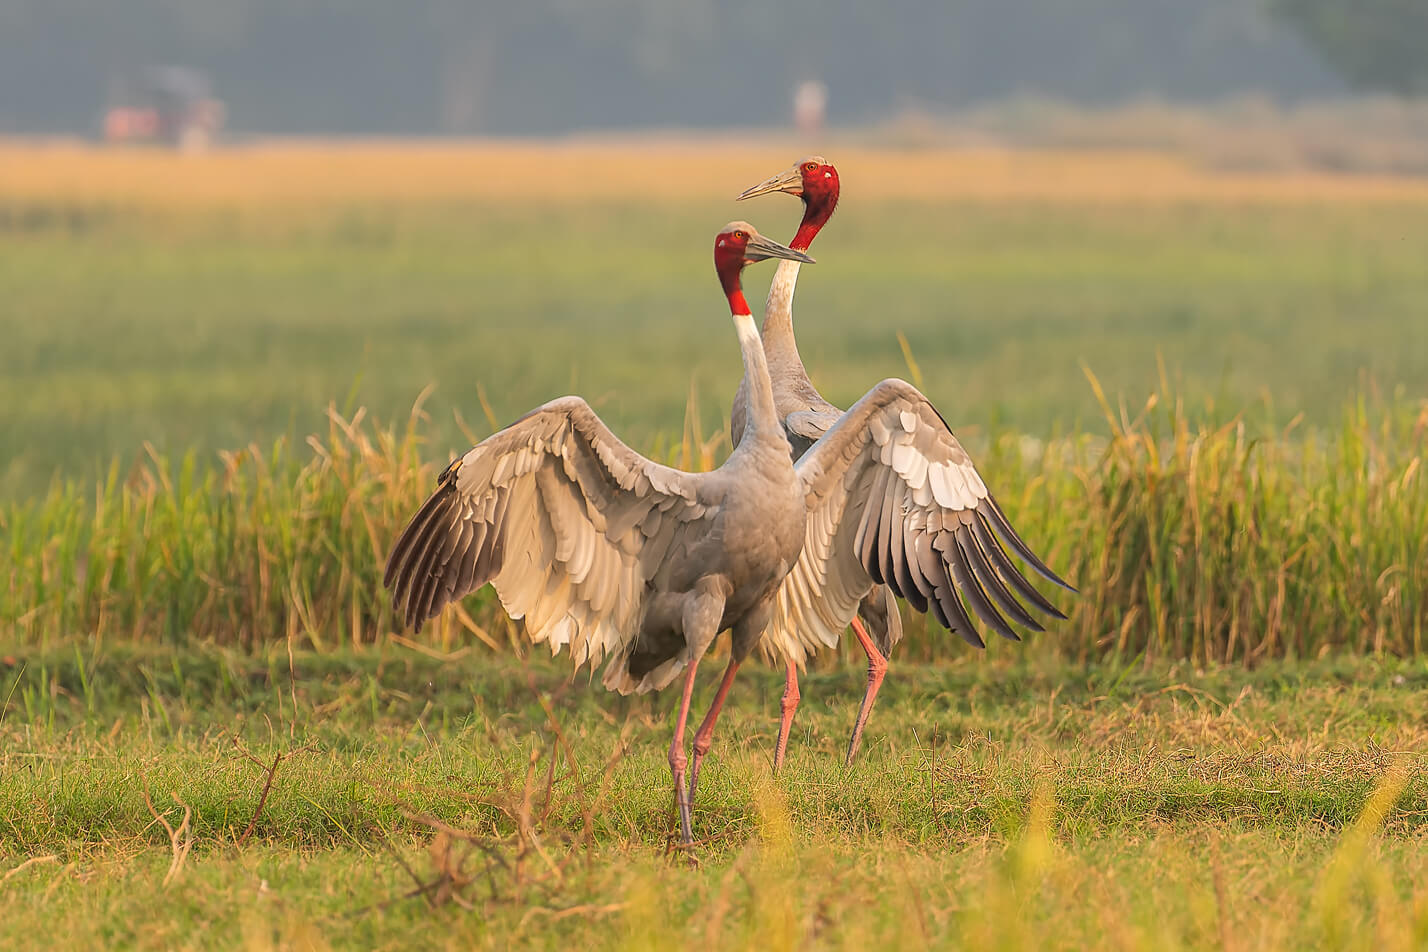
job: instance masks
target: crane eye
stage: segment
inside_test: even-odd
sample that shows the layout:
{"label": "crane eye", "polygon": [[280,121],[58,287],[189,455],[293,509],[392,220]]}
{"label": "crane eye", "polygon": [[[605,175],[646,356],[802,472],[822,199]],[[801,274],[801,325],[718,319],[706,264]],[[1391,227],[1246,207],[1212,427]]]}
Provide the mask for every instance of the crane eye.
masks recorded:
{"label": "crane eye", "polygon": [[809,162],[804,165],[805,170],[810,171],[810,172],[815,171],[818,167],[817,163],[813,162]]}
{"label": "crane eye", "polygon": [[733,234],[736,239],[743,240],[747,239],[747,234],[743,231],[737,231]]}

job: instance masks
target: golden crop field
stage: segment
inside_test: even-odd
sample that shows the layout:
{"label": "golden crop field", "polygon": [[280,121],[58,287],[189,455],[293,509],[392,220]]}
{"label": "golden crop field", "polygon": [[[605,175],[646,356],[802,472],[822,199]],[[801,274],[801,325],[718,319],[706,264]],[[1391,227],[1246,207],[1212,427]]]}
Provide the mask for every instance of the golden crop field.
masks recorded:
{"label": "golden crop field", "polygon": [[[182,208],[302,203],[470,200],[568,203],[583,201],[700,201],[733,197],[728,182],[753,182],[808,150],[793,142],[712,138],[588,140],[548,143],[279,142],[227,147],[199,156],[156,150],[116,150],[77,144],[0,144],[0,201],[130,202]],[[1319,172],[1236,173],[1200,167],[1185,158],[1144,152],[1032,151],[982,147],[893,150],[833,144],[825,150],[836,155],[844,185],[862,201],[1027,201],[1130,204],[1180,202],[1428,202],[1428,181],[1381,175],[1336,175]]]}

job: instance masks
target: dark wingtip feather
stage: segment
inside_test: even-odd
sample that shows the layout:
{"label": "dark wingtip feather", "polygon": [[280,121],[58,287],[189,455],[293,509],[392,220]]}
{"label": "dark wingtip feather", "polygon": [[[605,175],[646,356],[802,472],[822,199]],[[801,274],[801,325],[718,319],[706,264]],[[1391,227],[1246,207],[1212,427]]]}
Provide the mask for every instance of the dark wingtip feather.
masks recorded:
{"label": "dark wingtip feather", "polygon": [[406,613],[410,624],[420,621],[424,621],[431,616],[425,609],[429,593],[435,581],[433,565],[438,549],[438,540],[442,518],[433,519],[433,527],[418,544],[419,548],[415,550],[407,581]]}
{"label": "dark wingtip feather", "polygon": [[985,644],[967,612],[958,593],[952,572],[953,568],[949,561],[949,554],[942,550],[940,537],[933,545],[934,550],[941,556],[942,572],[936,588],[936,597],[944,612],[943,616],[949,620],[944,626],[955,632],[974,647],[984,648]]}
{"label": "dark wingtip feather", "polygon": [[384,586],[392,592],[392,604],[408,626],[418,632],[429,615],[422,610],[435,580],[428,577],[431,563],[440,549],[437,539],[448,528],[451,501],[455,493],[454,481],[448,478],[455,470],[455,462],[442,475],[436,491],[426,500],[393,546],[384,575]]}
{"label": "dark wingtip feather", "polygon": [[464,457],[458,457],[450,462],[437,478],[437,488],[426,500],[411,519],[392,547],[384,570],[383,583],[384,588],[392,589],[404,561],[409,557],[413,544],[421,534],[421,528],[429,522],[440,507],[440,499],[456,490],[454,478]]}
{"label": "dark wingtip feather", "polygon": [[970,627],[952,627],[950,630],[954,632],[973,648],[985,650],[986,645],[979,632]]}
{"label": "dark wingtip feather", "polygon": [[985,509],[989,521],[997,533],[1018,556],[1046,580],[1073,593],[1077,593],[1077,589],[1064,580],[1042,562],[1015,530],[994,497],[988,494],[983,506],[977,506],[979,512]]}
{"label": "dark wingtip feather", "polygon": [[980,522],[975,517],[958,530],[957,537],[969,562],[988,595],[1018,624],[1034,632],[1044,632],[1044,628],[1014,596],[999,575],[977,536],[975,528]]}
{"label": "dark wingtip feather", "polygon": [[1033,586],[1011,560],[996,536],[983,519],[976,519],[972,524],[972,531],[999,575],[1026,600],[1043,613],[1063,620],[1067,617]]}
{"label": "dark wingtip feather", "polygon": [[960,536],[965,530],[965,526],[953,532],[953,542],[950,554],[955,578],[967,602],[978,617],[998,634],[1009,640],[1020,641],[1020,637],[991,602],[972,569]]}

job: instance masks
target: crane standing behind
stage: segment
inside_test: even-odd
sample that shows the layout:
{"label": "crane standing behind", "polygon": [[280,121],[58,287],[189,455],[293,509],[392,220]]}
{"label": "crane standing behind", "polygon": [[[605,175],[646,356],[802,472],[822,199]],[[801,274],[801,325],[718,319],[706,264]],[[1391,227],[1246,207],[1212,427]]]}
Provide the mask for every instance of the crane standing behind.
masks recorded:
{"label": "crane standing behind", "polygon": [[[798,351],[792,324],[792,302],[800,266],[796,261],[781,262],[769,292],[761,336],[770,371],[777,412],[796,456],[802,456],[838,422],[844,412],[824,399],[811,382]],[[995,565],[1006,582],[1040,610],[1059,619],[1066,617],[1025,580],[1008,559],[995,560],[995,550],[957,542],[950,554],[965,561],[955,581],[974,613],[1000,634],[1014,640],[1019,637],[992,605],[992,601],[1025,628],[1041,632],[1042,626],[1012,597],[996,571],[979,571]],[[859,749],[861,737],[887,669],[887,655],[902,636],[901,616],[886,586],[878,564],[869,565],[870,587],[862,594],[851,627],[868,660],[867,684],[847,749],[846,762],[851,764]],[[741,200],[776,192],[787,192],[802,199],[806,210],[789,247],[806,252],[837,208],[841,186],[837,169],[822,156],[810,156],[737,196]],[[965,453],[934,409],[935,415],[955,451],[942,462],[965,468],[974,496],[964,513],[979,527],[988,519],[1008,543],[1038,574],[1067,589],[1071,587],[1049,570],[1019,537],[982,484]],[[786,687],[781,703],[781,720],[775,752],[775,771],[781,768],[799,698],[798,669],[803,657],[797,650],[776,652],[776,640],[770,640],[765,653],[780,655],[786,666]],[[977,648],[985,645],[956,598],[937,619]],[[731,437],[737,447],[746,426],[749,389],[747,379],[740,384],[731,413]],[[925,592],[910,599],[924,611],[926,607]],[[911,385],[903,384],[919,401],[927,402]],[[884,517],[885,526],[898,519],[895,511]],[[836,644],[836,631],[826,646]],[[967,541],[978,541],[974,530]]]}

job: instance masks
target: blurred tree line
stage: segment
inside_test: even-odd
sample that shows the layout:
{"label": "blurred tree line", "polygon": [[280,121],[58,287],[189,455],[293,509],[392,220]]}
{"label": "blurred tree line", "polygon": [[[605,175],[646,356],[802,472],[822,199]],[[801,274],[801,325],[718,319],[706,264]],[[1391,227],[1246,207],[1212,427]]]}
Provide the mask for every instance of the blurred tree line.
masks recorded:
{"label": "blurred tree line", "polygon": [[1282,19],[1291,24],[1322,54],[1325,60],[1355,86],[1406,95],[1428,93],[1428,0],[1275,0],[1274,10]]}
{"label": "blurred tree line", "polygon": [[1416,43],[1390,24],[1364,30],[1359,17],[1403,15],[1420,19],[1428,0],[817,0],[334,0],[0,0],[0,131],[73,131],[91,130],[120,78],[148,64],[184,64],[209,72],[236,128],[272,132],[369,133],[537,133],[656,124],[694,126],[785,122],[793,86],[810,77],[828,83],[833,121],[867,121],[904,108],[948,109],[999,98],[1032,94],[1092,105],[1148,95],[1193,101],[1258,91],[1287,100],[1343,90],[1293,28],[1297,27],[1350,81],[1415,89],[1422,85],[1422,58],[1413,84],[1388,82],[1378,48]]}

